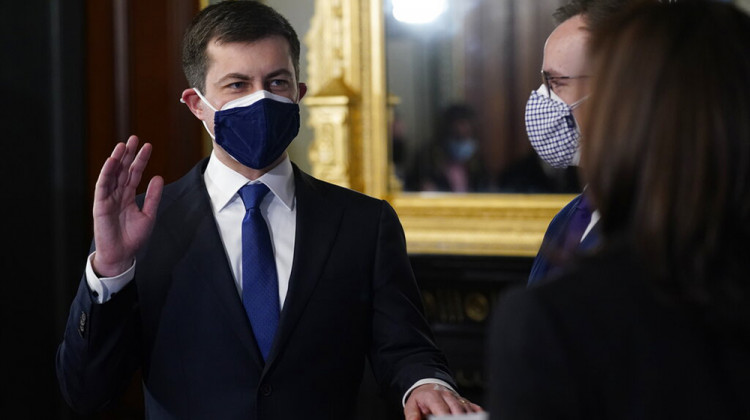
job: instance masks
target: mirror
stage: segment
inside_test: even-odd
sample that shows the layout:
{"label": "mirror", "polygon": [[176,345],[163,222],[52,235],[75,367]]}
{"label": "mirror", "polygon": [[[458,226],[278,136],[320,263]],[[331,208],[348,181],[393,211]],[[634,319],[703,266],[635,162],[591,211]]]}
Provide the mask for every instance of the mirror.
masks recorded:
{"label": "mirror", "polygon": [[[308,123],[315,136],[310,149],[311,172],[319,178],[388,200],[394,206],[405,229],[409,253],[415,254],[446,254],[532,256],[536,254],[549,221],[563,205],[573,198],[573,194],[535,194],[499,193],[492,190],[477,192],[408,191],[392,158],[391,131],[398,110],[405,111],[405,95],[389,91],[387,54],[386,20],[387,0],[317,0],[310,28],[304,40],[308,48],[308,93],[303,102],[309,109]],[[492,100],[491,105],[478,101],[477,113],[490,115],[482,122],[481,132],[503,132],[508,145],[497,144],[500,156],[510,156],[504,148],[527,146],[523,124],[523,107],[530,91],[538,87],[543,42],[554,26],[550,13],[560,2],[555,0],[540,0],[532,3],[525,0],[460,0],[452,3],[486,8],[473,12],[472,16],[487,20],[469,27],[493,27],[489,33],[469,35],[465,30],[461,43],[468,45],[470,36],[496,36],[494,45],[503,53],[476,63],[481,84],[466,88],[466,76],[443,86],[446,105],[457,91],[459,100],[473,101],[478,97]],[[434,100],[419,98],[414,94],[412,110]],[[497,130],[486,126],[497,123]],[[411,80],[420,80],[417,73]]]}
{"label": "mirror", "polygon": [[[576,168],[554,169],[539,158],[528,142],[524,124],[524,110],[529,93],[541,83],[538,76],[542,60],[542,45],[537,45],[553,28],[534,27],[535,36],[512,22],[521,22],[524,14],[531,14],[541,21],[550,21],[556,4],[550,4],[548,8],[506,1],[488,0],[384,0],[384,16],[387,89],[393,100],[389,131],[394,169],[405,191],[486,192],[515,193],[575,193],[580,191]],[[537,54],[528,54],[506,44],[508,39],[525,39],[524,46]]]}

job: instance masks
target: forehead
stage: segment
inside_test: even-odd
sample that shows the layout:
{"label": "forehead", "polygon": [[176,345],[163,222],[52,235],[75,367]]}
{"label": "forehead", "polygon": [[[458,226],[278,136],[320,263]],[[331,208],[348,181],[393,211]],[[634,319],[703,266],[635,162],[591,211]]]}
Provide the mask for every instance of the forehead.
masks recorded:
{"label": "forehead", "polygon": [[215,39],[209,42],[206,50],[208,58],[207,78],[208,82],[213,78],[219,78],[229,73],[236,73],[254,77],[285,69],[294,75],[294,68],[289,44],[286,39],[280,36],[272,36],[251,42],[237,42],[219,43]]}
{"label": "forehead", "polygon": [[554,75],[575,75],[581,72],[588,64],[587,45],[589,33],[586,28],[585,23],[581,15],[577,15],[561,23],[550,35],[545,44],[544,50],[543,69]]}

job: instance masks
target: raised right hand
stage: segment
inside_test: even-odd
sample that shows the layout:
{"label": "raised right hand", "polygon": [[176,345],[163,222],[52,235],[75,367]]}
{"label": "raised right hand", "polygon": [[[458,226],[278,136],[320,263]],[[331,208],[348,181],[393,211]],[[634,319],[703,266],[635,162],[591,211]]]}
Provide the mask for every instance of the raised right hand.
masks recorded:
{"label": "raised right hand", "polygon": [[152,148],[151,144],[145,143],[136,155],[139,139],[135,136],[130,136],[126,143],[117,143],[111,155],[104,163],[95,187],[93,211],[93,223],[96,251],[92,263],[93,270],[101,277],[112,277],[124,272],[132,265],[136,252],[149,236],[153,227],[164,183],[160,176],[153,177],[149,183],[142,209],[135,202],[136,190],[151,154]]}

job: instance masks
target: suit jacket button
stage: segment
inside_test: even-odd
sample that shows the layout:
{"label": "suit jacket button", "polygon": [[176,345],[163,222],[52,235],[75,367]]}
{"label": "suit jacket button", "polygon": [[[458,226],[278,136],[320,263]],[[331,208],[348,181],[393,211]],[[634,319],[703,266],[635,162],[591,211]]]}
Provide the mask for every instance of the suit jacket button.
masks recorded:
{"label": "suit jacket button", "polygon": [[87,316],[85,312],[81,312],[79,320],[78,328],[77,328],[79,335],[83,338],[85,334],[86,330]]}
{"label": "suit jacket button", "polygon": [[271,385],[267,384],[263,384],[260,389],[262,395],[266,397],[270,396],[272,393],[272,389]]}

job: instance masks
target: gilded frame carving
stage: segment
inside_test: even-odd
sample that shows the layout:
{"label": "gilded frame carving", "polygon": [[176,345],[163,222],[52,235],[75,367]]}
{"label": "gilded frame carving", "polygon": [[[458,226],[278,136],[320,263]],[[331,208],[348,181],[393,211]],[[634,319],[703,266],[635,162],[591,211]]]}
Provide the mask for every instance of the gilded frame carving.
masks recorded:
{"label": "gilded frame carving", "polygon": [[413,254],[442,254],[532,256],[536,254],[548,224],[557,211],[572,199],[572,195],[411,193],[402,192],[389,158],[387,125],[391,101],[386,91],[383,0],[316,0],[310,29],[304,40],[308,48],[308,94],[303,101],[311,113],[308,122],[315,135],[309,153],[313,174],[318,177],[389,201],[398,213],[405,230],[409,252]]}

